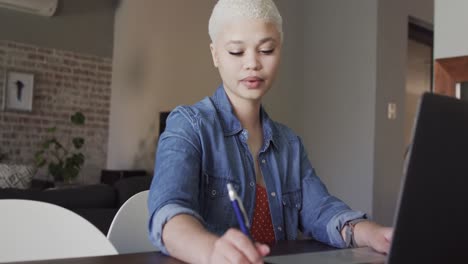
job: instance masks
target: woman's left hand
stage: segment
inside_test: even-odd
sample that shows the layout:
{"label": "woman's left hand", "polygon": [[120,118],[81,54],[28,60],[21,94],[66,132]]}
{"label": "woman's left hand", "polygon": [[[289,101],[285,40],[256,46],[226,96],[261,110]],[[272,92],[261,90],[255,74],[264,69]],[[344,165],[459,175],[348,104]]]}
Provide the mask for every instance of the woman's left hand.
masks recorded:
{"label": "woman's left hand", "polygon": [[371,221],[363,221],[356,224],[354,228],[354,237],[356,242],[358,246],[367,246],[372,248],[378,252],[387,254],[389,253],[393,232],[393,228],[389,227],[385,227]]}

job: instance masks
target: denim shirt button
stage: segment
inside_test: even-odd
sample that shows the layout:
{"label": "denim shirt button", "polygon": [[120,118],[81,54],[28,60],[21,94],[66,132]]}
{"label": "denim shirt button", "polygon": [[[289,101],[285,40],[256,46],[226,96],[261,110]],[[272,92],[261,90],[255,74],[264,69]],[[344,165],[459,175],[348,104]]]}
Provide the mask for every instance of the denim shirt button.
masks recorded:
{"label": "denim shirt button", "polygon": [[248,140],[248,136],[249,136],[247,131],[244,129],[243,129],[241,133],[242,135],[242,137],[244,140]]}
{"label": "denim shirt button", "polygon": [[265,164],[266,162],[266,160],[264,159],[262,159],[262,163]]}
{"label": "denim shirt button", "polygon": [[251,187],[255,187],[255,182],[251,181],[250,184]]}
{"label": "denim shirt button", "polygon": [[271,196],[274,197],[276,196],[276,193],[275,192],[271,192]]}
{"label": "denim shirt button", "polygon": [[212,190],[212,193],[211,191],[212,196],[215,196],[216,194],[216,190]]}
{"label": "denim shirt button", "polygon": [[280,226],[277,227],[278,231],[282,231],[282,227]]}

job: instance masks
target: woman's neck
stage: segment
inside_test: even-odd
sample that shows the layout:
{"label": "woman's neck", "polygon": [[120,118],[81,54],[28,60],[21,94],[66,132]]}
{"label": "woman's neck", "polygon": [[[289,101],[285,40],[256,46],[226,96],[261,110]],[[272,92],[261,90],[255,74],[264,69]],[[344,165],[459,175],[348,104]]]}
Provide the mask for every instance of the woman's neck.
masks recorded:
{"label": "woman's neck", "polygon": [[260,99],[256,100],[250,100],[243,98],[233,93],[229,89],[225,88],[225,91],[233,109],[234,113],[239,120],[243,128],[251,132],[256,131],[261,131],[261,124],[260,115],[261,101]]}
{"label": "woman's neck", "polygon": [[256,130],[261,129],[260,110],[261,105],[260,103],[246,102],[245,104],[237,105],[237,106],[233,104],[233,108],[236,115],[239,120],[244,128],[251,132]]}

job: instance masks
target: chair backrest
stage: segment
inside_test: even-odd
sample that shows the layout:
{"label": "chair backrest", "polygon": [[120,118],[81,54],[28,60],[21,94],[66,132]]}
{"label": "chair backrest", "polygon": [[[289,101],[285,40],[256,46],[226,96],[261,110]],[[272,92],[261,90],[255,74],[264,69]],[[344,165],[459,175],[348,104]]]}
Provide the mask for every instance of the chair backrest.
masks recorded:
{"label": "chair backrest", "polygon": [[119,254],[143,252],[158,251],[156,247],[149,241],[148,232],[148,222],[149,216],[147,206],[148,190],[137,193],[130,198],[121,206],[121,207],[115,216],[111,224],[107,237],[113,244],[119,253]]}
{"label": "chair backrest", "polygon": [[39,260],[108,255],[113,255],[118,254],[116,250],[107,238],[92,224],[77,214],[65,208],[53,204],[42,202],[29,200],[7,199],[0,199],[0,210],[1,214],[0,219],[0,262],[5,262]]}

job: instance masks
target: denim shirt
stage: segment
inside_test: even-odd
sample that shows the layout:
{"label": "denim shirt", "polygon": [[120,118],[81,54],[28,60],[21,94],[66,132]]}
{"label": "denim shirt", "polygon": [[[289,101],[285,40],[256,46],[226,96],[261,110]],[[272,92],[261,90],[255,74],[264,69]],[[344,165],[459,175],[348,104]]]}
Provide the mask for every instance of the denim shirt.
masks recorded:
{"label": "denim shirt", "polygon": [[[188,214],[199,220],[208,231],[221,236],[227,229],[238,226],[228,195],[226,184],[231,182],[242,200],[251,222],[255,203],[256,179],[253,159],[247,144],[248,134],[234,113],[223,86],[220,86],[212,97],[208,97],[192,106],[179,106],[172,111],[166,122],[166,127],[159,140],[156,158],[155,170],[148,200],[149,216],[149,239],[163,252],[168,254],[162,240],[162,230],[166,222],[178,214]],[[297,240],[299,229],[305,235],[336,247],[344,247],[345,243],[341,236],[340,231],[346,222],[353,219],[367,217],[364,213],[351,210],[345,203],[330,194],[313,169],[300,138],[289,128],[271,120],[262,107],[261,113],[264,141],[258,156],[259,165],[266,186],[274,231],[276,240]]]}

